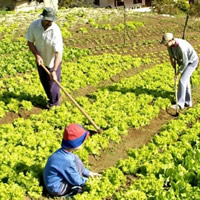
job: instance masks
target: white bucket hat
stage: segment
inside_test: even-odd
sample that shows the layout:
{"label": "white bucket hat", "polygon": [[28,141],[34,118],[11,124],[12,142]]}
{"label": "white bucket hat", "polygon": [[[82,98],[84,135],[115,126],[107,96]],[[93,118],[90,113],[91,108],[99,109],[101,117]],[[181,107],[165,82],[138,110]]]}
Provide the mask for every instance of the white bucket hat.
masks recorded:
{"label": "white bucket hat", "polygon": [[44,8],[44,9],[41,15],[42,16],[42,20],[55,21],[57,20],[56,14],[54,10],[55,9],[49,8],[51,7],[48,7]]}
{"label": "white bucket hat", "polygon": [[171,40],[174,38],[172,33],[164,33],[162,37],[162,39],[160,43],[161,44],[166,44]]}

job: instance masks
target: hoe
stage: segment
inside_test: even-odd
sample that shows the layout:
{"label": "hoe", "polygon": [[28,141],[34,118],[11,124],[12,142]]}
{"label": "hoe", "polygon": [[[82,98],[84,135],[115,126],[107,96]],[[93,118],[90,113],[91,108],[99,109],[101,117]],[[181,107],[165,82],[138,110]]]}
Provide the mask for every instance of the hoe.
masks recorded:
{"label": "hoe", "polygon": [[[97,131],[99,133],[103,132],[102,131],[96,124],[92,119],[83,109],[73,98],[65,89],[57,80],[54,80],[58,86],[62,89],[65,94],[74,104],[85,116],[87,118]],[[40,66],[50,75],[50,73],[48,69],[43,65]]]}
{"label": "hoe", "polygon": [[177,73],[176,65],[174,66],[175,72],[175,93],[176,107],[176,112],[175,116],[178,116],[179,114],[179,109],[178,111],[179,107],[178,109],[178,103],[177,90],[177,82],[176,71]]}

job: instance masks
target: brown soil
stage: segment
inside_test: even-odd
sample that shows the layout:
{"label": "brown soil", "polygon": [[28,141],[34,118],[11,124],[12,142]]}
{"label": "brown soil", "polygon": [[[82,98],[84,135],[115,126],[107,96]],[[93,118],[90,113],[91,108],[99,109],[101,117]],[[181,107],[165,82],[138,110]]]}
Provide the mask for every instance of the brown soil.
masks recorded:
{"label": "brown soil", "polygon": [[[178,23],[173,19],[169,20],[163,17],[159,16],[159,19],[156,15],[155,17],[145,17],[140,19],[145,22],[145,26],[138,29],[137,34],[134,32],[130,32],[131,40],[128,39],[127,43],[136,44],[136,47],[132,50],[131,46],[128,47],[126,53],[123,53],[123,33],[118,33],[114,31],[110,33],[111,37],[106,37],[106,39],[101,42],[97,44],[97,42],[101,35],[106,35],[108,31],[97,30],[93,35],[86,45],[85,39],[87,39],[88,35],[80,37],[80,34],[75,34],[77,39],[72,41],[66,39],[66,46],[72,46],[83,48],[89,47],[94,54],[101,54],[105,51],[101,48],[107,46],[119,45],[120,48],[114,53],[127,54],[131,55],[135,57],[138,55],[141,57],[146,53],[155,53],[159,54],[162,50],[166,49],[165,47],[160,45],[159,42],[154,41],[149,45],[141,44],[141,41],[161,39],[160,38],[167,22],[167,27],[172,26],[176,33],[176,37],[181,37],[183,28],[182,26],[184,23],[184,18]],[[99,157],[89,156],[89,162],[91,166],[91,170],[101,172],[105,169],[116,164],[119,159],[123,159],[127,157],[127,150],[130,148],[139,148],[146,144],[150,142],[153,136],[158,133],[163,125],[167,123],[172,119],[176,119],[175,112],[171,110],[167,111],[162,110],[157,118],[153,119],[149,125],[139,129],[131,128],[128,131],[128,135],[122,137],[122,142],[118,144],[111,143],[109,149],[105,150]],[[95,91],[101,87],[105,87],[118,81],[122,78],[132,76],[146,69],[152,67],[148,65],[146,66],[141,66],[143,67],[128,70],[114,76],[110,80],[102,82],[96,87],[90,86],[73,92],[72,95],[74,98],[80,96],[84,96],[91,93]],[[4,118],[0,119],[0,124],[12,123],[14,119],[19,117],[28,118],[32,114],[39,114],[43,109],[35,107],[30,111],[22,111],[18,114],[14,113],[8,113]],[[200,85],[193,92],[193,102],[195,105],[200,98]],[[62,96],[61,103],[69,99],[63,94]],[[187,38],[190,34],[193,35],[199,34],[197,32],[193,33],[187,32]],[[197,40],[193,39],[190,42],[195,45]],[[162,63],[162,54],[159,58]],[[50,199],[43,196],[42,199]],[[29,197],[25,197],[26,200],[30,199]],[[112,47],[107,51],[112,51]],[[97,52],[96,49],[100,49]],[[180,112],[186,112],[184,110]]]}
{"label": "brown soil", "polygon": [[[127,150],[131,148],[139,148],[146,144],[150,142],[154,135],[157,134],[164,124],[167,124],[170,120],[175,119],[179,116],[176,116],[176,111],[170,109],[168,110],[162,110],[157,118],[153,119],[149,125],[139,128],[141,129],[130,128],[128,131],[128,135],[122,137],[122,140],[120,144],[110,144],[110,148],[105,151],[101,153],[100,157],[96,157],[92,156],[89,157],[89,162],[91,166],[91,170],[98,172],[102,172],[103,170],[116,164],[118,160],[123,159],[127,157]],[[200,85],[193,90],[193,104],[195,105],[200,99],[200,95],[199,91],[200,89]],[[179,111],[179,113],[183,113],[188,109],[184,109],[184,110]]]}
{"label": "brown soil", "polygon": [[118,160],[123,159],[127,157],[127,150],[131,148],[138,148],[149,142],[152,138],[155,133],[159,132],[159,131],[163,124],[164,124],[170,120],[170,119],[174,119],[174,117],[170,115],[165,111],[161,111],[158,117],[152,120],[151,123],[147,126],[143,127],[139,129],[131,128],[128,131],[128,135],[122,137],[122,140],[120,144],[111,144],[110,148],[104,152],[102,152],[100,157],[96,158],[94,156],[90,156],[89,158],[89,162],[91,165],[91,169],[94,171],[100,172],[105,169],[116,164]]}
{"label": "brown soil", "polygon": [[35,114],[39,114],[42,110],[43,109],[36,107],[32,107],[34,108],[30,110],[32,111],[29,111],[21,110],[18,114],[13,112],[10,112],[6,113],[6,116],[2,118],[0,118],[0,125],[3,124],[5,124],[12,123],[15,119],[20,117],[26,119],[30,117],[30,115]]}
{"label": "brown soil", "polygon": [[[131,148],[139,148],[146,144],[148,144],[151,140],[155,134],[159,133],[159,132],[163,125],[167,123],[171,120],[177,118],[176,113],[174,110],[170,109],[168,110],[161,110],[158,117],[152,120],[150,124],[139,129],[131,128],[128,130],[128,134],[126,136],[122,136],[122,140],[120,144],[118,144],[110,143],[110,147],[106,150],[98,157],[93,156],[89,156],[90,169],[93,171],[101,173],[101,172],[109,167],[114,166],[117,162],[117,161],[121,159],[125,159],[127,156],[127,150]],[[199,91],[200,89],[200,85],[193,90],[193,104],[195,105],[200,99],[200,95]],[[85,95],[96,89],[92,87],[87,88],[89,89],[84,88],[80,94],[84,94]],[[46,195],[45,195],[40,199],[43,200],[51,199],[53,198],[46,197]],[[183,113],[187,110],[187,109],[182,110],[178,112]],[[24,200],[30,200],[30,198],[26,196]],[[130,176],[132,177],[128,177],[131,181],[134,177]],[[61,200],[61,198],[57,198],[57,200]],[[135,73],[136,68],[134,71],[133,73]]]}
{"label": "brown soil", "polygon": [[2,118],[0,118],[0,125],[3,124],[5,124],[12,123],[14,119],[18,118],[20,116],[16,113],[12,112],[8,112],[7,114],[6,112],[6,116]]}
{"label": "brown soil", "polygon": [[[87,87],[83,88],[73,92],[72,93],[73,98],[79,97],[80,96],[84,96],[91,93],[96,91],[97,89],[101,87],[105,87],[119,81],[119,80],[123,78],[132,76],[146,69],[152,67],[148,65],[144,65],[138,68],[132,68],[128,70],[122,72],[115,75],[109,80],[104,81],[100,82],[98,86],[96,87],[88,85]],[[31,114],[38,114],[44,109],[37,107],[32,107],[34,108],[29,111],[21,110],[18,114],[13,112],[8,112],[5,117],[1,118],[0,119],[0,125],[3,124],[12,123],[16,118],[21,117],[26,119],[30,117]],[[68,97],[63,94],[61,97],[60,102],[61,103],[62,103],[68,100]]]}

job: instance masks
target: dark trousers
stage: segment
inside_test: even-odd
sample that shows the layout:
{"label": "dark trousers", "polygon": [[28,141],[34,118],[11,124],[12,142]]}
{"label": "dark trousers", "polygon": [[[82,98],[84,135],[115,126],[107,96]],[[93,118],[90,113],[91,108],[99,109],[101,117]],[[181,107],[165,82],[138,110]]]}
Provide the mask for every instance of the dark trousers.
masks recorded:
{"label": "dark trousers", "polygon": [[[38,67],[38,71],[41,83],[42,83],[44,89],[49,101],[49,106],[55,106],[59,105],[60,91],[60,89],[58,85],[52,80],[50,80],[50,76],[47,73],[41,66],[36,66]],[[61,80],[61,63],[60,63],[58,68],[56,72],[57,76],[57,79],[59,83]],[[50,72],[53,71],[53,68],[51,69],[47,67],[47,68]]]}

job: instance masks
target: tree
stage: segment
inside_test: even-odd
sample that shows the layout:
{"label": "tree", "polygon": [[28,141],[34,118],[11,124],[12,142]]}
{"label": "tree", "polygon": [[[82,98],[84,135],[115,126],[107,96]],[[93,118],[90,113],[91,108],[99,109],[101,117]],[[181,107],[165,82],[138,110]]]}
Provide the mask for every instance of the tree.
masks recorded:
{"label": "tree", "polygon": [[184,27],[183,34],[182,38],[185,39],[186,30],[190,16],[199,17],[200,17],[200,2],[197,0],[197,1],[193,3],[191,1],[190,3],[190,7],[188,11],[187,12],[185,23]]}
{"label": "tree", "polygon": [[59,1],[58,3],[59,7],[63,7],[67,8],[72,7],[88,7],[93,5],[93,0],[59,0]]}

